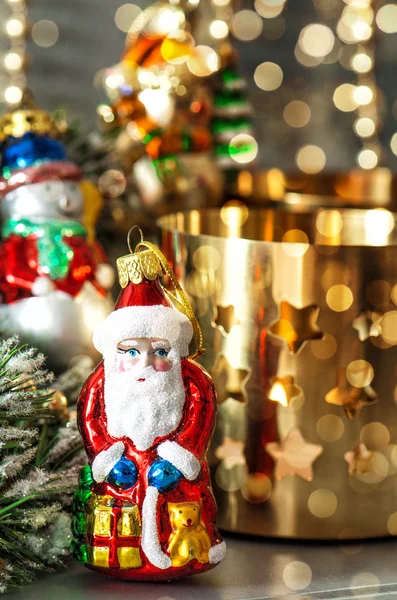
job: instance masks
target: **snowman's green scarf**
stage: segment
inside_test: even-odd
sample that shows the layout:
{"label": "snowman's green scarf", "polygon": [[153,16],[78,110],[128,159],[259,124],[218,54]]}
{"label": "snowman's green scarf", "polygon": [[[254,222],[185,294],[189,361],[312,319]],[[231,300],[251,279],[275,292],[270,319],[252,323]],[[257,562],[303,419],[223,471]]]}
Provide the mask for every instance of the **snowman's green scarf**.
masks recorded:
{"label": "snowman's green scarf", "polygon": [[2,226],[2,235],[4,240],[12,234],[19,235],[25,237],[32,235],[37,236],[38,255],[39,263],[45,273],[52,279],[62,279],[68,274],[70,262],[72,261],[74,254],[72,248],[65,243],[64,239],[73,236],[86,236],[86,230],[81,223],[72,221],[57,221],[49,223],[37,223],[33,222],[28,219],[7,219]]}

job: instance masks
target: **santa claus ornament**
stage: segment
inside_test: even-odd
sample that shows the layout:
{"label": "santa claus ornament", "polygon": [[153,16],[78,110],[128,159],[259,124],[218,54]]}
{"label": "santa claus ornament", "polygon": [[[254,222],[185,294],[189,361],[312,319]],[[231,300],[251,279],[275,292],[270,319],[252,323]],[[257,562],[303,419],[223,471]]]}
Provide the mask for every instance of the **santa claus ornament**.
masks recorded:
{"label": "santa claus ornament", "polygon": [[2,232],[2,243],[0,247],[0,307],[1,327],[8,334],[18,333],[22,341],[32,344],[46,354],[50,368],[57,371],[66,369],[71,359],[78,354],[95,354],[91,341],[93,327],[110,312],[111,306],[108,292],[114,280],[112,267],[108,264],[102,250],[94,240],[92,222],[87,222],[102,202],[99,192],[89,181],[82,181],[82,172],[76,164],[68,160],[64,146],[59,139],[58,127],[48,114],[33,105],[29,104],[4,115],[0,120],[0,181]]}
{"label": "santa claus ornament", "polygon": [[[119,278],[122,289],[113,312],[95,329],[93,341],[103,358],[83,387],[78,405],[78,422],[90,464],[83,468],[74,501],[73,534],[74,556],[88,567],[114,577],[135,580],[169,580],[208,571],[224,558],[226,547],[215,525],[216,509],[206,458],[206,451],[213,433],[216,404],[216,395],[211,378],[193,358],[203,352],[201,331],[188,301],[163,255],[156,246],[142,240],[133,253],[118,259]],[[165,292],[158,279],[164,274],[168,274],[176,293]],[[194,334],[197,352],[189,358],[189,345]]]}

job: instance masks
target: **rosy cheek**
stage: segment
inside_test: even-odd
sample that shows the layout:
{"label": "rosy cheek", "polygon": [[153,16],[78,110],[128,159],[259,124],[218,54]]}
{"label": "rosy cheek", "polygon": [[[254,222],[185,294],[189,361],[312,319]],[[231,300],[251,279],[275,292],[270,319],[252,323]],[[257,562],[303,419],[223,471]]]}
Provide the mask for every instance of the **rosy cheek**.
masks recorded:
{"label": "rosy cheek", "polygon": [[130,370],[136,365],[139,360],[139,359],[131,357],[122,356],[118,356],[116,361],[117,371],[118,373],[125,372]]}
{"label": "rosy cheek", "polygon": [[168,359],[160,357],[156,357],[153,366],[156,371],[161,372],[166,372],[170,370],[171,370],[172,364]]}

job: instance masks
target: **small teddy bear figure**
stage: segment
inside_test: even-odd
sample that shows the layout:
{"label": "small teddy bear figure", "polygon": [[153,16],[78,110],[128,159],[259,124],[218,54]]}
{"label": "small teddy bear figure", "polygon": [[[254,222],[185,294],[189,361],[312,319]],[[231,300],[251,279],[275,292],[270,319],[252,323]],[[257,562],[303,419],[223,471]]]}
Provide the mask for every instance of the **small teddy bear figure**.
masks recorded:
{"label": "small teddy bear figure", "polygon": [[177,567],[187,564],[192,558],[196,558],[200,563],[205,563],[209,561],[208,553],[211,546],[211,541],[201,517],[201,506],[199,502],[188,502],[184,503],[168,503],[168,508],[172,530],[169,545],[169,549],[172,565]]}

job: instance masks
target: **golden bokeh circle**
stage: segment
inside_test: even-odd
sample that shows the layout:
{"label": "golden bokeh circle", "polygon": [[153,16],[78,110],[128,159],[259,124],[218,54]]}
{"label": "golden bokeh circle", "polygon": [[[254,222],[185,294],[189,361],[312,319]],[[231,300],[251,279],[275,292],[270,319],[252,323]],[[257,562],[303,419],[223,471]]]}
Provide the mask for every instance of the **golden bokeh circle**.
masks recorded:
{"label": "golden bokeh circle", "polygon": [[198,77],[206,77],[211,75],[219,69],[220,63],[219,57],[216,51],[208,46],[200,45],[194,48],[188,57],[186,62],[189,70],[192,74]]}
{"label": "golden bokeh circle", "polygon": [[345,83],[337,87],[335,91],[333,96],[333,100],[335,105],[340,111],[345,112],[352,112],[358,108],[358,103],[355,98],[354,95],[356,88],[357,87],[352,84]]}
{"label": "golden bokeh circle", "polygon": [[231,200],[226,202],[221,209],[220,214],[221,219],[228,227],[232,228],[237,227],[241,227],[247,220],[249,216],[249,210],[245,203],[237,200]]}
{"label": "golden bokeh circle", "polygon": [[292,561],[286,565],[283,571],[283,580],[286,586],[291,589],[296,591],[301,590],[306,588],[310,585],[312,578],[312,571],[310,567],[307,563],[300,561]]}
{"label": "golden bokeh circle", "polygon": [[374,451],[370,459],[369,464],[369,469],[362,472],[355,473],[355,477],[360,481],[365,484],[378,484],[384,480],[388,476],[389,470],[389,463],[385,455],[379,452]]}
{"label": "golden bokeh circle", "polygon": [[326,301],[330,309],[336,312],[343,312],[349,309],[353,303],[353,294],[351,290],[348,286],[342,284],[338,284],[331,287],[328,291],[326,295]]}
{"label": "golden bokeh circle", "polygon": [[317,358],[321,360],[326,360],[334,356],[337,350],[337,342],[335,338],[330,334],[326,333],[321,340],[311,340],[311,348],[313,355]]}
{"label": "golden bokeh circle", "polygon": [[308,174],[314,174],[318,173],[323,170],[326,164],[326,156],[324,151],[318,146],[310,144],[301,147],[298,151],[295,158],[298,167],[304,172]]}
{"label": "golden bokeh circle", "polygon": [[262,473],[255,472],[249,474],[241,490],[242,495],[248,502],[256,504],[261,503],[265,501],[270,497],[272,489],[272,484],[270,479],[266,475]]}
{"label": "golden bokeh circle", "polygon": [[361,168],[365,169],[370,170],[376,167],[378,163],[379,159],[378,155],[374,150],[369,148],[370,149],[364,149],[358,153],[357,158],[357,162]]}
{"label": "golden bokeh circle", "polygon": [[383,424],[379,422],[373,422],[366,425],[361,429],[360,436],[360,440],[366,445],[368,449],[373,450],[379,449],[384,447],[388,445],[390,441],[390,433],[388,428]]}
{"label": "golden bokeh circle", "polygon": [[396,310],[385,313],[381,321],[381,334],[383,339],[389,344],[393,345],[397,344],[397,311]]}
{"label": "golden bokeh circle", "polygon": [[263,25],[262,19],[255,11],[246,9],[247,10],[241,10],[235,13],[231,21],[230,28],[233,35],[238,39],[242,41],[251,41],[258,37],[262,31]]}
{"label": "golden bokeh circle", "polygon": [[198,248],[194,251],[192,259],[194,265],[197,270],[203,273],[216,271],[219,267],[221,263],[221,257],[219,251],[215,248],[211,246],[207,245],[203,245]]}
{"label": "golden bokeh circle", "polygon": [[262,62],[256,69],[254,73],[254,80],[257,86],[261,89],[265,91],[273,91],[280,87],[283,80],[283,72],[281,68],[278,64],[271,62]]}
{"label": "golden bokeh circle", "polygon": [[391,34],[397,32],[397,4],[387,4],[379,8],[376,17],[376,22],[378,26],[384,33]]}
{"label": "golden bokeh circle", "polygon": [[319,437],[324,441],[329,443],[334,442],[340,439],[344,432],[344,424],[342,419],[338,416],[331,414],[322,416],[317,422],[316,425],[316,430]]}
{"label": "golden bokeh circle", "polygon": [[327,26],[323,24],[314,23],[303,28],[300,34],[299,40],[299,44],[304,53],[314,58],[322,58],[328,55],[333,49],[335,42],[335,37],[331,29]]}
{"label": "golden bokeh circle", "polygon": [[339,235],[343,227],[343,220],[341,215],[339,211],[335,210],[322,210],[318,215],[316,221],[316,226],[319,233],[326,237],[333,237]]}
{"label": "golden bokeh circle", "polygon": [[225,491],[229,492],[233,492],[237,491],[242,488],[247,478],[247,467],[242,465],[237,465],[230,469],[226,468],[222,462],[216,471],[215,475],[215,479],[218,486]]}
{"label": "golden bokeh circle", "polygon": [[390,515],[387,522],[387,528],[391,536],[397,536],[397,512],[395,512],[391,514]]}
{"label": "golden bokeh circle", "polygon": [[294,100],[287,104],[284,110],[283,116],[286,123],[292,127],[297,128],[301,128],[307,125],[311,118],[311,112],[310,108],[307,103],[302,101]]}
{"label": "golden bokeh circle", "polygon": [[128,33],[133,23],[138,16],[141,12],[141,8],[139,6],[129,3],[127,3],[120,6],[116,11],[114,19],[117,27],[123,32]]}
{"label": "golden bokeh circle", "polygon": [[359,359],[361,360],[352,361],[348,366],[346,370],[346,377],[350,384],[355,387],[359,388],[363,388],[369,386],[373,380],[374,374],[374,370],[372,366],[369,362]]}
{"label": "golden bokeh circle", "polygon": [[311,513],[318,518],[328,518],[332,516],[335,512],[338,504],[336,495],[331,491],[327,489],[322,489],[320,488],[311,493],[308,500],[308,507]]}
{"label": "golden bokeh circle", "polygon": [[364,138],[372,136],[376,130],[376,126],[375,122],[371,119],[367,117],[361,117],[355,121],[354,126],[355,131],[357,135]]}
{"label": "golden bokeh circle", "polygon": [[282,238],[282,247],[285,253],[292,257],[300,257],[304,255],[307,251],[309,247],[309,241],[308,237],[304,231],[297,229],[291,229],[284,234]]}

